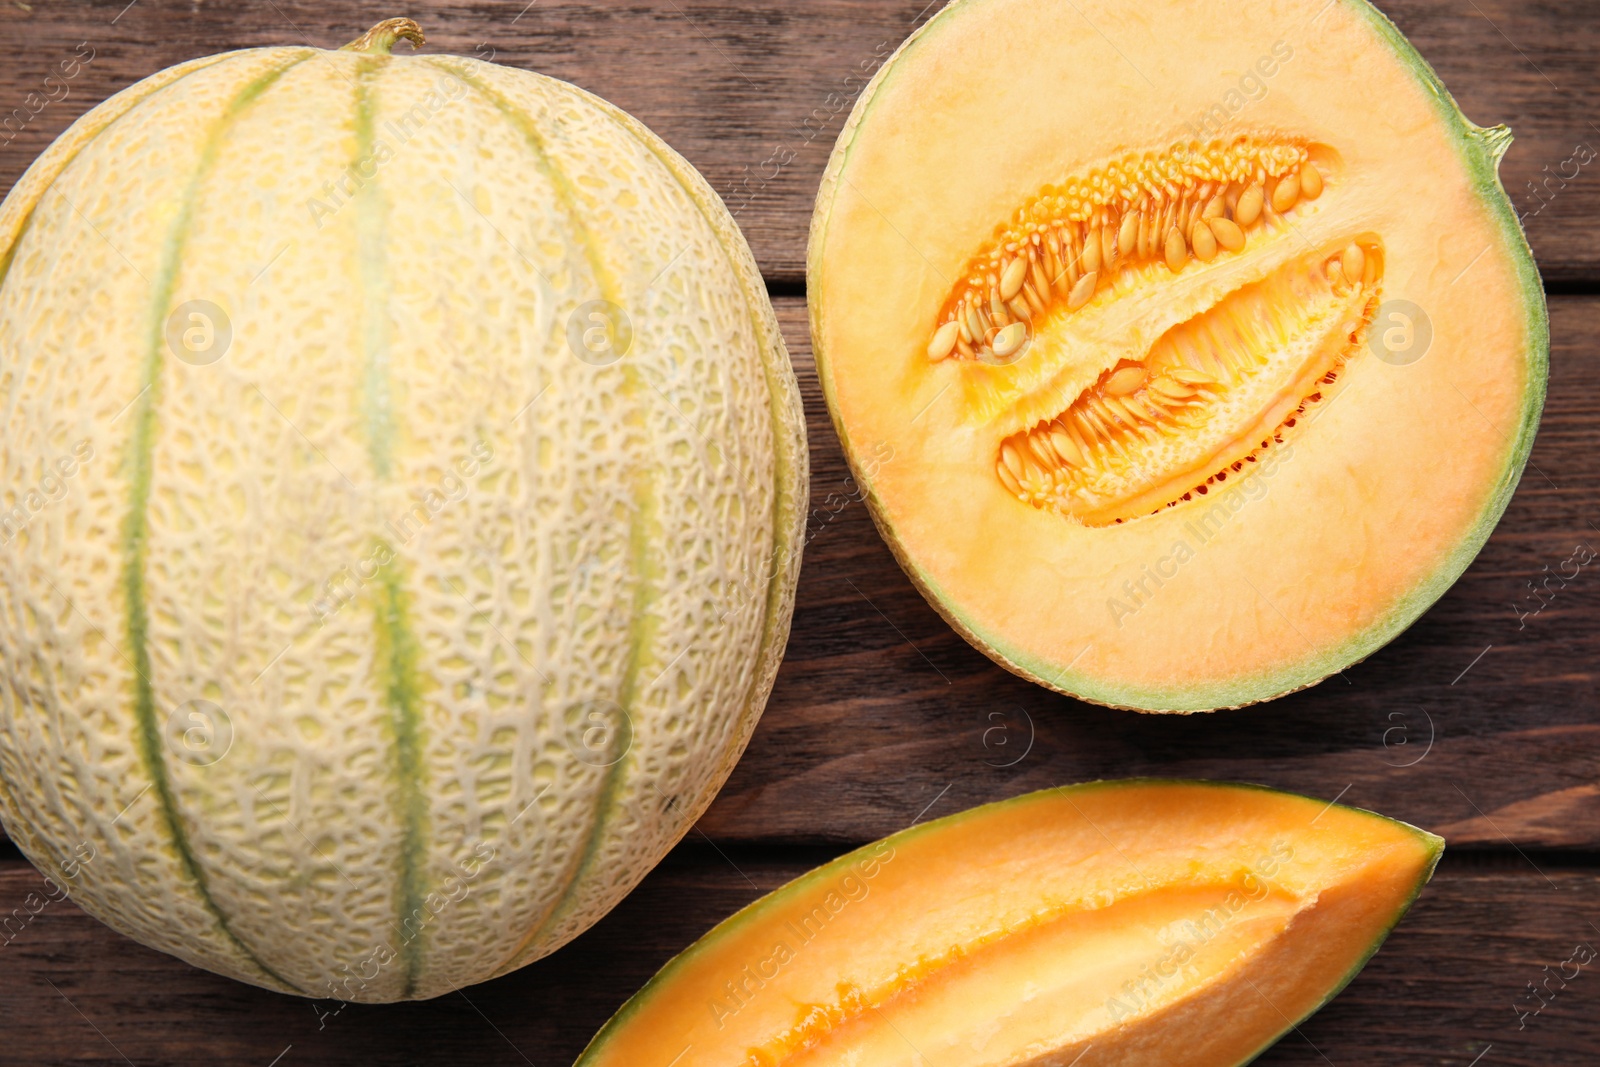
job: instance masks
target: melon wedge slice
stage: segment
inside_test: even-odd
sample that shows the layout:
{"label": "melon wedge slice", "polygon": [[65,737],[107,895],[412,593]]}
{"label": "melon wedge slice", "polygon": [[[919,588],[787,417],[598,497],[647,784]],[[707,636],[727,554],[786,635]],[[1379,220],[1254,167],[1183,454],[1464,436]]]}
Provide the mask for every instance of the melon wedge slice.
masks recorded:
{"label": "melon wedge slice", "polygon": [[1467,567],[1503,511],[1526,462],[1545,394],[1548,341],[1543,289],[1496,169],[1511,133],[1468,123],[1425,62],[1366,0],[1290,4],[1277,0],[955,0],[905,42],[863,93],[837,143],[818,196],[808,255],[808,297],[818,372],[842,442],[884,538],[925,596],[971,643],[1017,674],[1089,701],[1146,711],[1189,712],[1250,704],[1309,686],[1365,657],[1408,627]]}
{"label": "melon wedge slice", "polygon": [[1429,878],[1444,846],[1441,838],[1388,818],[1264,788],[1199,782],[1126,779],[1041,791],[918,826],[839,858],[746,907],[670,962],[608,1022],[580,1059],[578,1067],[1013,1067],[1139,1065],[1218,1067],[1246,1062],[1338,992],[1372,955]]}

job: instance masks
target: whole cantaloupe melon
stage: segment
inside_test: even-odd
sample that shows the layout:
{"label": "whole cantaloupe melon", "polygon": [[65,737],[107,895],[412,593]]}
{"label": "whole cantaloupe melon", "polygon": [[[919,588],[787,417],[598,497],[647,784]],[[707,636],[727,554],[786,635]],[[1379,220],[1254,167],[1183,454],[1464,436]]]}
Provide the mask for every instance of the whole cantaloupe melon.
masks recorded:
{"label": "whole cantaloupe melon", "polygon": [[470,59],[388,54],[416,25],[393,19],[342,51],[264,47],[197,60],[154,75],[87,113],[34,164],[0,208],[0,460],[6,487],[0,560],[0,808],[8,834],[87,911],[138,940],[215,971],[275,990],[364,1002],[428,997],[511,970],[559,947],[611,908],[686,831],[732,768],[768,695],[788,630],[803,533],[806,454],[798,392],[764,287],[732,219],[696,172],[635,120],[567,83]]}
{"label": "whole cantaloupe melon", "polygon": [[884,537],[924,596],[974,645],[1017,674],[1091,702],[1146,711],[1191,712],[1250,704],[1312,685],[1376,651],[1415,621],[1469,565],[1506,507],[1529,455],[1547,387],[1548,331],[1542,286],[1496,169],[1511,133],[1468,123],[1428,65],[1368,0],[1081,0],[952,0],[877,72],[842,131],[817,199],[809,250],[807,291],[818,372],[841,438]]}

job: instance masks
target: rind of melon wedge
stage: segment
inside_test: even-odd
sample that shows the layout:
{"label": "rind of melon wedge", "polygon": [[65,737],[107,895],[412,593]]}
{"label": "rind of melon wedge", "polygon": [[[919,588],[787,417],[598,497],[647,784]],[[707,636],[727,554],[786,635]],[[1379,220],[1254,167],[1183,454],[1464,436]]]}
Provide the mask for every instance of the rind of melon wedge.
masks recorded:
{"label": "rind of melon wedge", "polygon": [[1440,838],[1380,816],[1257,787],[1130,779],[1049,790],[964,812],[891,837],[826,865],[748,906],[667,965],[604,1029],[579,1061],[581,1067],[634,1064],[870,1067],[935,1063],[956,1067],[1141,1064],[1228,1065],[1245,1062],[1336,993],[1364,964],[1427,881],[1443,847]]}

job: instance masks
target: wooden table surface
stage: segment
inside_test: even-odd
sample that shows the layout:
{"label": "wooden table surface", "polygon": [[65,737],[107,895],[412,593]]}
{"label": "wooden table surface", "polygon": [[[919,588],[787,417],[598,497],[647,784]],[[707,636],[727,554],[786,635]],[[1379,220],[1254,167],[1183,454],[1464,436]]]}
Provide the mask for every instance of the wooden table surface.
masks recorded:
{"label": "wooden table surface", "polygon": [[[804,313],[803,242],[815,187],[865,62],[885,54],[936,7],[921,0],[634,0],[623,2],[440,0],[403,11],[339,0],[205,3],[200,0],[0,0],[0,121],[85,42],[94,60],[13,136],[0,128],[0,194],[71,120],[111,93],[174,62],[232,48],[270,44],[341,45],[381,17],[408,13],[424,23],[432,50],[483,55],[573,81],[637,115],[701,169],[739,217],[767,277],[804,392],[811,429],[813,514],[789,654],[749,751],[695,832],[612,914],[566,949],[513,975],[427,1003],[363,1008],[278,996],[196,970],[111,933],[67,902],[51,904],[0,951],[0,1064],[568,1064],[591,1034],[660,964],[738,906],[842,850],[930,816],[1060,782],[1140,774],[1256,781],[1381,811],[1445,834],[1451,847],[1435,880],[1380,954],[1334,1003],[1265,1055],[1261,1064],[1600,1064],[1600,973],[1584,970],[1535,1016],[1518,1017],[1526,987],[1586,944],[1600,946],[1600,721],[1593,673],[1600,654],[1600,574],[1586,569],[1539,614],[1520,619],[1514,605],[1580,544],[1600,545],[1600,167],[1531,188],[1600,136],[1589,104],[1600,88],[1600,5],[1572,0],[1382,0],[1476,122],[1509,122],[1519,137],[1501,169],[1547,282],[1553,339],[1551,391],[1531,465],[1503,521],[1469,572],[1415,627],[1369,660],[1316,688],[1260,707],[1186,719],[1147,717],[1083,705],[1018,680],[976,653],[938,618],[897,568],[855,495],[814,376]],[[0,913],[19,905],[43,881],[10,844],[0,840]]]}

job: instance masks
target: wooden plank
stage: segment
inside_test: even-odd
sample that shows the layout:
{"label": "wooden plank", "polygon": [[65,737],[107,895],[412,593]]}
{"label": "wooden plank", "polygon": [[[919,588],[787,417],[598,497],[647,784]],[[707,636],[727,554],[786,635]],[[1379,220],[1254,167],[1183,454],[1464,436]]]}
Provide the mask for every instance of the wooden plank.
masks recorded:
{"label": "wooden plank", "polygon": [[806,398],[812,449],[812,519],[792,637],[772,700],[747,752],[699,827],[717,839],[863,842],[900,828],[931,804],[934,814],[1065,782],[1133,774],[1249,780],[1367,807],[1443,832],[1456,846],[1600,848],[1600,790],[1593,785],[1600,755],[1594,664],[1600,661],[1600,574],[1586,568],[1538,614],[1520,619],[1512,607],[1548,566],[1555,572],[1579,542],[1600,547],[1600,459],[1600,386],[1594,353],[1600,350],[1600,298],[1559,297],[1552,300],[1553,375],[1543,424],[1529,469],[1502,523],[1461,581],[1412,629],[1368,661],[1307,691],[1255,708],[1185,718],[1144,716],[1080,704],[1011,676],[970,647],[921,599],[878,537],[846,467],[817,385],[800,300],[780,300],[780,314]]}
{"label": "wooden plank", "polygon": [[[569,0],[491,4],[448,0],[429,5],[424,19],[432,50],[479,55],[564,78],[598,93],[640,117],[703,171],[737,214],[769,278],[793,284],[803,277],[805,235],[816,187],[835,137],[866,77],[939,4],[921,0],[811,0],[803,5],[757,5],[735,0],[661,0],[608,6]],[[1600,281],[1600,166],[1573,161],[1580,144],[1600,151],[1600,134],[1586,104],[1600,89],[1600,7],[1571,0],[1534,5],[1512,0],[1383,0],[1382,5],[1439,71],[1470,117],[1485,123],[1508,122],[1519,136],[1504,165],[1504,181],[1528,219],[1531,241],[1547,278],[1562,283]],[[0,192],[7,190],[34,156],[89,105],[174,62],[231,48],[275,44],[340,45],[357,35],[374,16],[354,5],[296,0],[250,5],[206,5],[179,0],[102,0],[91,3],[5,0],[6,62],[0,69],[0,123],[18,109],[26,123],[13,136],[0,128]],[[61,62],[92,53],[93,60],[63,82]],[[1314,35],[1292,46],[1316,48]],[[1219,71],[1218,93],[1232,83]]]}
{"label": "wooden plank", "polygon": [[[553,956],[496,981],[415,1005],[361,1006],[280,996],[209,974],[122,938],[65,901],[48,903],[0,949],[0,1017],[8,1021],[1,1061],[29,1065],[242,1063],[282,1067],[435,1063],[568,1064],[611,1012],[664,962],[728,913],[803,871],[800,864],[736,855],[730,863],[709,850],[691,849],[674,856],[598,926]],[[1533,1017],[1525,986],[1568,961],[1577,945],[1600,946],[1600,873],[1546,868],[1543,874],[1520,862],[1504,871],[1444,866],[1384,948],[1340,997],[1256,1063],[1387,1067],[1399,1061],[1456,1067],[1575,1062],[1568,1053],[1600,1042],[1600,978],[1585,967]],[[6,909],[35,907],[44,882],[31,868],[14,862],[0,866],[0,899]],[[666,1067],[678,1050],[662,1048],[659,1062],[637,1067]]]}

